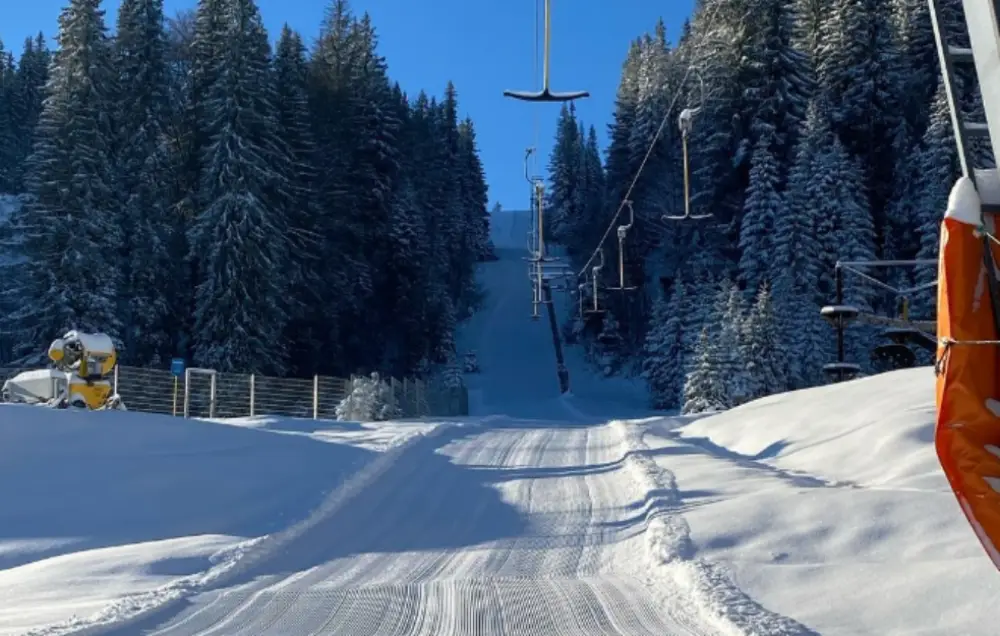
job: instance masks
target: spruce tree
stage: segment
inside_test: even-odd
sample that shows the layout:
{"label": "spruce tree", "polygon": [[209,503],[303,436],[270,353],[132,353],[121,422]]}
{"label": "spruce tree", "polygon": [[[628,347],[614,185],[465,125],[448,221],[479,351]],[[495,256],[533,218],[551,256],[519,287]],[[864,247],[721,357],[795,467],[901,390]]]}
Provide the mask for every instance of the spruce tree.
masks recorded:
{"label": "spruce tree", "polygon": [[[919,240],[917,258],[935,260],[938,256],[941,232],[941,224],[951,188],[959,174],[957,154],[951,129],[950,112],[942,81],[935,97],[930,116],[930,121],[915,161],[921,174],[921,180],[916,192],[916,208],[915,223]],[[927,289],[919,292],[913,297],[912,310],[915,317],[930,319],[935,318],[936,298],[936,289]],[[937,277],[937,267],[922,267],[916,271],[915,282],[918,286],[933,283]]]}
{"label": "spruce tree", "polygon": [[290,251],[288,214],[289,186],[282,173],[278,122],[276,117],[268,38],[253,0],[235,0],[224,15],[222,36],[230,43],[209,74],[216,79],[207,89],[204,113],[211,114],[203,126],[210,142],[202,159],[205,169],[199,199],[206,204],[188,232],[191,245],[204,250],[199,256],[201,264],[195,298],[194,363],[219,370],[238,370],[242,372],[283,373],[288,358],[282,335],[288,317],[284,274],[288,271]]}
{"label": "spruce tree", "polygon": [[724,378],[720,375],[718,359],[720,354],[720,346],[711,338],[709,328],[705,327],[701,330],[694,353],[692,366],[686,377],[684,387],[684,402],[681,413],[688,414],[695,414],[713,411],[721,411],[728,408]]}
{"label": "spruce tree", "polygon": [[647,331],[643,362],[643,376],[649,387],[653,407],[659,409],[676,408],[681,406],[684,377],[685,357],[683,335],[683,317],[682,312],[687,302],[684,280],[676,279],[669,300],[664,297],[659,298],[654,306],[650,327]]}
{"label": "spruce tree", "polygon": [[582,173],[583,143],[579,136],[579,129],[574,106],[562,106],[557,122],[555,140],[548,167],[549,177],[549,186],[547,190],[546,233],[553,242],[566,243],[571,235],[573,224],[578,223],[582,212],[578,207],[581,202],[580,194]]}
{"label": "spruce tree", "polygon": [[115,64],[121,85],[129,87],[118,104],[117,183],[122,201],[121,227],[125,229],[123,290],[127,301],[124,361],[131,363],[161,365],[173,352],[170,294],[173,285],[169,236],[172,226],[168,218],[171,203],[168,189],[163,185],[169,181],[171,167],[165,136],[167,98],[164,21],[162,0],[124,0],[120,6],[115,44]]}
{"label": "spruce tree", "polygon": [[312,132],[308,98],[308,67],[305,48],[299,35],[285,24],[279,37],[274,57],[274,106],[277,118],[278,136],[283,142],[281,153],[284,157],[284,173],[288,181],[288,202],[289,248],[294,256],[290,270],[287,274],[289,311],[285,337],[289,347],[291,371],[299,375],[310,375],[319,372],[321,362],[316,355],[325,336],[324,295],[330,291],[330,285],[324,283],[323,274],[325,252],[323,230],[328,223],[315,195],[320,178],[317,166],[317,146]]}
{"label": "spruce tree", "polygon": [[59,45],[45,90],[47,97],[35,134],[35,145],[27,165],[27,188],[29,203],[15,221],[22,236],[25,260],[15,294],[34,300],[6,318],[21,336],[21,354],[37,354],[38,343],[47,341],[69,328],[107,333],[117,340],[121,334],[122,322],[118,304],[121,263],[117,256],[121,238],[118,231],[119,212],[113,189],[113,168],[109,150],[112,144],[112,123],[107,116],[118,93],[111,63],[111,50],[98,0],[72,0],[59,16]]}
{"label": "spruce tree", "polygon": [[755,399],[783,391],[787,388],[787,363],[772,300],[771,289],[766,282],[760,286],[753,306],[746,317],[744,325],[744,348],[750,387],[750,399]]}
{"label": "spruce tree", "polygon": [[741,279],[748,290],[756,290],[768,277],[768,272],[774,257],[774,235],[776,220],[785,215],[783,200],[779,193],[779,165],[772,149],[773,133],[761,133],[751,161],[750,180],[742,215],[739,246],[741,251],[739,266]]}

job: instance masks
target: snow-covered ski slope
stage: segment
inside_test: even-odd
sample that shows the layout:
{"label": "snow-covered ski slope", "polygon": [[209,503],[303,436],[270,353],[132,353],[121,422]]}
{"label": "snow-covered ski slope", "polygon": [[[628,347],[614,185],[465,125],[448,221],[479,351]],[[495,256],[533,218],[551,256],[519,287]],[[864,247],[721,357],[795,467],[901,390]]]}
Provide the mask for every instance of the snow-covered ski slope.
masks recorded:
{"label": "snow-covered ski slope", "polygon": [[474,381],[476,416],[453,422],[404,422],[367,425],[280,419],[204,422],[130,413],[73,413],[4,405],[0,410],[0,634],[323,635],[778,634],[995,634],[1000,579],[976,543],[936,465],[930,442],[933,417],[933,373],[920,369],[769,398],[724,414],[691,421],[680,418],[608,419],[619,408],[585,393],[601,383],[576,367],[577,396],[560,397],[547,321],[532,322],[523,247],[524,218],[506,220],[510,249],[481,269],[492,298],[462,336],[462,346],[477,349],[483,374]]}

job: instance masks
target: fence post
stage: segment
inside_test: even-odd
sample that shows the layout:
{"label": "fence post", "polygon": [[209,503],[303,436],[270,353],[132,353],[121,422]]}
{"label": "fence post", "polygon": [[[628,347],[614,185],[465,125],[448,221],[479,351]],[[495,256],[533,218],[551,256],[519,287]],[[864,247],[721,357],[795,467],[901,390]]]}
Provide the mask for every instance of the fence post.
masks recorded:
{"label": "fence post", "polygon": [[313,390],[313,419],[316,420],[318,419],[319,409],[319,374],[314,375]]}
{"label": "fence post", "polygon": [[249,383],[249,403],[250,417],[255,417],[255,374],[250,374]]}
{"label": "fence post", "polygon": [[215,418],[216,406],[216,391],[217,373],[211,373],[210,390],[210,411],[209,418]]}
{"label": "fence post", "polygon": [[184,384],[184,403],[183,416],[185,419],[189,417],[189,405],[190,383],[190,378],[191,376],[190,369],[185,369]]}

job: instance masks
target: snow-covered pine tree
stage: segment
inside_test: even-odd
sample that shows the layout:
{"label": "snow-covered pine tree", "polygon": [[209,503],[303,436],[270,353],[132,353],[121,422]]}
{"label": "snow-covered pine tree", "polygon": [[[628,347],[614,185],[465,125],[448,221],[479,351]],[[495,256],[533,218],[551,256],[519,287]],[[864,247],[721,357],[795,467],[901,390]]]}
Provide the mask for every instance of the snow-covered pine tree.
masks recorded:
{"label": "snow-covered pine tree", "polygon": [[40,34],[33,39],[27,38],[15,69],[13,62],[9,56],[6,64],[8,72],[15,71],[14,77],[3,81],[8,88],[10,123],[13,135],[8,148],[7,189],[13,193],[25,192],[24,177],[26,159],[30,153],[36,127],[42,108],[43,94],[48,77],[51,54],[47,48],[44,37]]}
{"label": "snow-covered pine tree", "polygon": [[628,184],[634,175],[638,164],[633,163],[633,154],[630,140],[635,120],[638,96],[638,77],[640,61],[640,43],[632,42],[623,67],[622,75],[618,86],[612,123],[608,126],[610,139],[606,155],[606,190],[605,200],[616,206],[624,196]]}
{"label": "snow-covered pine tree", "polygon": [[455,159],[458,190],[458,211],[460,215],[459,223],[462,228],[459,242],[461,267],[469,273],[464,278],[464,287],[461,291],[460,296],[462,314],[458,317],[463,320],[469,317],[477,308],[482,295],[474,275],[474,264],[480,261],[485,251],[489,233],[487,211],[488,198],[483,169],[477,153],[475,131],[472,121],[468,118],[458,124],[458,145]]}
{"label": "snow-covered pine tree", "polygon": [[725,378],[721,374],[719,370],[718,357],[720,352],[718,343],[712,339],[709,329],[706,325],[701,331],[695,348],[691,367],[686,376],[684,386],[684,402],[682,408],[683,415],[725,410],[728,406],[726,396]]}
{"label": "snow-covered pine tree", "polygon": [[[947,205],[951,188],[960,173],[954,139],[951,129],[951,117],[944,85],[942,80],[933,103],[928,126],[915,162],[920,173],[920,182],[916,189],[914,221],[919,239],[918,259],[938,259],[942,218]],[[913,316],[932,320],[936,315],[936,288],[919,291],[913,298],[911,309]],[[915,283],[921,285],[933,283],[937,277],[937,269],[933,267],[923,267],[916,270]]]}
{"label": "snow-covered pine tree", "polygon": [[391,303],[395,320],[393,331],[387,335],[382,366],[400,377],[410,373],[425,353],[427,309],[423,299],[425,293],[423,277],[427,267],[427,240],[422,216],[413,187],[404,179],[399,182],[398,189],[394,196],[390,228],[391,249],[388,260],[384,263],[387,299]]}
{"label": "snow-covered pine tree", "polygon": [[169,190],[165,186],[170,180],[171,167],[164,131],[168,108],[163,5],[162,0],[124,0],[119,8],[115,54],[115,65],[120,85],[129,87],[118,102],[117,181],[123,206],[120,224],[125,233],[123,290],[127,305],[124,361],[132,364],[162,366],[173,352],[173,326],[171,322],[170,289],[178,283],[172,276],[172,259],[168,249],[171,231]]}
{"label": "snow-covered pine tree", "polygon": [[546,233],[552,241],[565,244],[571,232],[571,227],[579,219],[581,212],[577,207],[580,201],[578,191],[580,187],[583,144],[579,136],[579,128],[574,105],[562,106],[557,122],[554,145],[549,159],[548,174],[549,186],[547,190]]}
{"label": "snow-covered pine tree", "polygon": [[384,421],[401,416],[402,412],[389,384],[381,378],[377,372],[373,372],[368,376],[352,377],[348,395],[336,406],[336,418],[341,421],[349,420],[360,421]]}
{"label": "snow-covered pine tree", "polygon": [[[836,256],[839,260],[852,261],[870,261],[876,259],[875,230],[871,209],[864,193],[863,180],[858,163],[850,158],[838,139],[834,139],[829,155],[830,167],[836,186],[836,200],[839,204],[832,238],[836,247]],[[867,326],[855,324],[848,328],[846,338],[850,360],[867,368],[876,331]],[[846,303],[856,306],[862,311],[871,311],[875,295],[871,284],[857,277],[847,274],[844,281],[844,299]]]}
{"label": "snow-covered pine tree", "polygon": [[450,81],[445,90],[445,95],[438,112],[437,122],[442,155],[442,165],[447,166],[446,171],[437,176],[445,195],[445,204],[441,208],[445,216],[443,225],[449,286],[449,292],[455,312],[455,320],[464,313],[462,305],[467,300],[465,294],[471,288],[474,275],[474,261],[469,261],[467,252],[458,248],[462,245],[466,226],[459,189],[454,178],[460,164],[459,154],[458,103],[457,90]]}
{"label": "snow-covered pine tree", "polygon": [[[384,260],[389,246],[388,239],[392,197],[401,166],[399,136],[402,132],[402,123],[399,119],[398,100],[393,94],[386,61],[378,51],[378,38],[369,14],[365,13],[352,24],[350,40],[353,48],[350,65],[350,88],[352,97],[348,120],[351,130],[350,147],[351,159],[347,173],[350,200],[354,202],[360,243],[361,257],[371,278],[371,291],[363,297],[363,313],[351,316],[353,322],[367,320],[376,334],[386,334],[392,327],[393,320],[384,301],[374,291],[380,284],[379,262]],[[344,331],[347,338],[348,355],[356,360],[356,364],[366,368],[375,364],[381,353],[371,332],[364,336],[355,328]],[[454,140],[450,140],[453,154],[457,145],[457,129]]]}
{"label": "snow-covered pine tree", "polygon": [[751,0],[748,13],[753,39],[750,49],[750,67],[746,83],[745,98],[753,112],[750,127],[755,150],[764,138],[769,138],[768,146],[776,161],[781,179],[792,159],[800,128],[805,118],[809,97],[814,91],[812,72],[807,51],[796,46],[796,15],[793,4],[788,0]]}
{"label": "snow-covered pine tree", "polygon": [[746,359],[750,389],[750,400],[785,391],[788,385],[786,357],[782,339],[779,332],[770,286],[765,281],[759,289],[755,301],[744,322],[744,355]]}
{"label": "snow-covered pine tree", "polygon": [[834,0],[829,5],[818,57],[818,88],[831,106],[831,120],[833,127],[849,158],[857,163],[861,187],[868,199],[869,212],[880,235],[884,220],[884,211],[893,194],[894,174],[900,139],[905,138],[902,100],[906,69],[901,59],[893,28],[891,14],[883,0]]}
{"label": "snow-covered pine tree", "polygon": [[289,318],[284,338],[289,346],[290,371],[297,375],[314,375],[323,365],[316,353],[322,350],[321,343],[328,334],[328,318],[325,314],[324,296],[339,291],[339,278],[324,279],[325,258],[323,230],[330,222],[321,217],[325,211],[318,205],[316,194],[320,177],[316,162],[317,150],[311,127],[307,90],[308,67],[305,48],[300,35],[285,24],[277,42],[273,63],[275,86],[275,106],[280,140],[284,141],[283,153],[287,155],[285,169],[289,184],[288,220],[292,267],[285,275],[288,284]]}
{"label": "snow-covered pine tree", "polygon": [[643,363],[643,376],[649,386],[653,409],[667,409],[680,407],[683,394],[685,359],[682,309],[687,305],[685,282],[679,278],[674,281],[672,292],[669,299],[661,296],[655,304],[646,336]]}
{"label": "snow-covered pine tree", "polygon": [[616,372],[622,363],[624,354],[623,347],[623,342],[620,331],[621,327],[615,315],[609,310],[604,313],[601,329],[598,335],[597,350],[597,364],[604,376],[611,376]]}
{"label": "snow-covered pine tree", "polygon": [[483,261],[495,258],[490,237],[490,215],[487,208],[488,198],[485,174],[482,162],[479,157],[475,127],[471,118],[466,118],[459,126],[459,156],[462,172],[462,197],[468,228],[468,234],[466,239],[469,243],[470,253],[467,257],[473,261]]}
{"label": "snow-covered pine tree", "polygon": [[810,71],[810,76],[814,78],[820,52],[820,48],[824,23],[829,4],[828,0],[793,0],[791,8],[795,16],[793,45],[806,56]]}
{"label": "snow-covered pine tree", "polygon": [[566,240],[567,248],[571,255],[576,256],[589,253],[598,242],[606,227],[605,204],[606,181],[595,128],[591,125],[588,130],[581,163],[580,193],[583,204],[580,209],[581,219],[570,224],[570,237]]}
{"label": "snow-covered pine tree", "polygon": [[785,215],[784,202],[779,193],[780,179],[778,160],[773,151],[774,133],[762,130],[751,160],[750,179],[742,214],[739,244],[741,252],[739,264],[741,280],[748,291],[758,289],[767,278],[774,258],[774,234],[776,219]]}
{"label": "snow-covered pine tree", "polygon": [[23,354],[38,353],[39,342],[46,342],[70,327],[107,333],[119,339],[122,325],[118,302],[120,263],[117,258],[120,239],[117,229],[118,210],[112,186],[113,169],[109,152],[113,132],[107,115],[117,94],[103,12],[97,0],[72,0],[60,15],[59,47],[46,88],[47,99],[36,132],[36,143],[28,164],[27,188],[30,201],[17,220],[27,261],[22,266],[16,295],[33,300],[6,319],[21,333]]}
{"label": "snow-covered pine tree", "polygon": [[[746,173],[753,146],[752,140],[747,136],[752,114],[746,103],[745,84],[750,72],[751,54],[754,32],[751,26],[749,6],[744,0],[707,0],[691,18],[691,34],[679,58],[682,70],[695,60],[709,96],[697,118],[689,142],[693,210],[697,213],[712,213],[719,222],[728,225],[726,234],[718,233],[719,244],[709,247],[731,249],[730,242],[739,228],[738,218],[742,208]],[[685,104],[696,106],[701,98],[697,84],[692,76]]]}
{"label": "snow-covered pine tree", "polygon": [[447,317],[453,310],[446,283],[449,262],[442,228],[447,226],[440,207],[447,204],[446,191],[442,190],[442,179],[449,169],[439,144],[436,102],[421,91],[409,108],[407,145],[410,153],[407,165],[407,177],[412,184],[416,208],[419,213],[421,244],[416,247],[426,255],[420,270],[419,293],[415,294],[410,312],[420,320],[420,336],[406,344],[418,359],[436,359],[436,347],[448,323]]}
{"label": "snow-covered pine tree", "polygon": [[451,352],[441,371],[441,380],[444,388],[451,390],[460,389],[464,386],[463,371],[462,366],[457,356],[456,352]]}
{"label": "snow-covered pine tree", "polygon": [[5,50],[2,40],[0,40],[0,193],[14,193],[13,173],[15,160],[14,153],[17,146],[17,134],[14,117],[13,108],[14,97],[16,93],[16,66],[12,55]]}
{"label": "snow-covered pine tree", "polygon": [[211,139],[203,160],[205,168],[199,199],[207,205],[194,221],[189,232],[191,246],[206,250],[199,255],[201,268],[195,297],[194,362],[199,365],[220,370],[282,374],[287,365],[287,352],[282,336],[288,318],[285,275],[290,265],[288,216],[289,187],[280,164],[287,158],[275,150],[281,148],[270,65],[270,46],[254,0],[234,0],[224,13],[225,54],[217,59],[212,74],[216,79],[208,88],[204,112],[212,114],[204,126]]}
{"label": "snow-covered pine tree", "polygon": [[751,378],[749,371],[743,330],[746,313],[746,302],[738,284],[728,281],[723,284],[714,312],[717,317],[718,371],[722,376],[726,402],[730,406],[737,406],[750,400],[752,395]]}
{"label": "snow-covered pine tree", "polygon": [[773,296],[777,321],[786,344],[790,388],[799,388],[817,383],[822,379],[820,371],[822,365],[830,361],[826,356],[832,336],[829,327],[819,314],[820,307],[833,301],[833,284],[832,275],[838,247],[833,230],[840,206],[837,197],[837,174],[830,166],[829,149],[833,139],[822,98],[810,102],[785,194],[785,213],[775,219],[774,248],[770,277],[773,282]]}
{"label": "snow-covered pine tree", "polygon": [[312,229],[322,241],[321,253],[326,255],[321,264],[320,275],[330,288],[318,312],[322,334],[316,356],[318,373],[350,374],[362,366],[358,353],[347,350],[351,321],[366,314],[365,304],[373,292],[372,274],[362,252],[363,224],[349,174],[353,149],[362,140],[352,132],[353,114],[358,106],[353,84],[356,51],[355,19],[346,0],[334,0],[326,11],[309,65],[308,87],[311,125],[316,137],[316,165],[321,167],[315,194],[320,211]]}
{"label": "snow-covered pine tree", "polygon": [[[660,128],[676,90],[684,90],[672,64],[672,52],[668,41],[664,21],[659,19],[652,35],[645,35],[640,39],[635,82],[636,87],[634,120],[629,131],[629,163],[635,172],[645,160],[645,167],[636,180],[630,196],[634,204],[637,218],[630,245],[636,256],[647,253],[645,223],[651,218],[658,222],[663,213],[675,213],[682,202],[677,194],[683,190],[677,178],[681,175],[678,147],[678,133],[675,125]],[[630,185],[637,175],[634,171],[622,185]],[[634,274],[641,277],[641,267]],[[649,146],[657,140],[651,151]]]}

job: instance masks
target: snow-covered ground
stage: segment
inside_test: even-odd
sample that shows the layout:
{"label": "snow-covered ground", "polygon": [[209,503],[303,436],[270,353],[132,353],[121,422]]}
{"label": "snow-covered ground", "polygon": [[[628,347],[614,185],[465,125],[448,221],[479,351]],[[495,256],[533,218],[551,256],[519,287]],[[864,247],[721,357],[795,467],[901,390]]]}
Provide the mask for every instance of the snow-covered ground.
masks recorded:
{"label": "snow-covered ground", "polygon": [[209,569],[223,566],[251,540],[281,530],[309,514],[348,476],[371,462],[378,452],[427,430],[428,425],[377,426],[330,422],[312,433],[306,433],[314,422],[288,419],[255,422],[257,428],[125,412],[71,412],[5,404],[0,409],[0,584],[0,634],[12,634],[62,621],[84,619],[108,609],[115,599],[141,605],[186,586]]}
{"label": "snow-covered ground", "polygon": [[650,415],[630,387],[601,381],[568,352],[574,389],[572,396],[560,396],[548,321],[531,322],[524,249],[525,218],[514,214],[493,226],[501,260],[482,266],[491,299],[462,333],[460,347],[478,350],[482,374],[470,377],[475,415],[459,422],[396,422],[375,425],[267,418],[207,422],[121,412],[95,414],[0,406],[0,634],[224,635],[319,634],[527,635],[650,634],[993,634],[1000,615],[994,603],[1000,581],[959,511],[932,454],[933,373],[919,369],[768,398],[723,414],[694,419]]}
{"label": "snow-covered ground", "polygon": [[1000,579],[961,513],[933,453],[934,373],[929,367],[890,373],[839,385],[774,396],[678,427],[675,420],[654,420],[644,425],[647,444],[657,453],[656,464],[673,475],[679,485],[679,503],[700,557],[726,568],[740,588],[768,609],[797,619],[819,634],[994,634],[1000,621]]}

